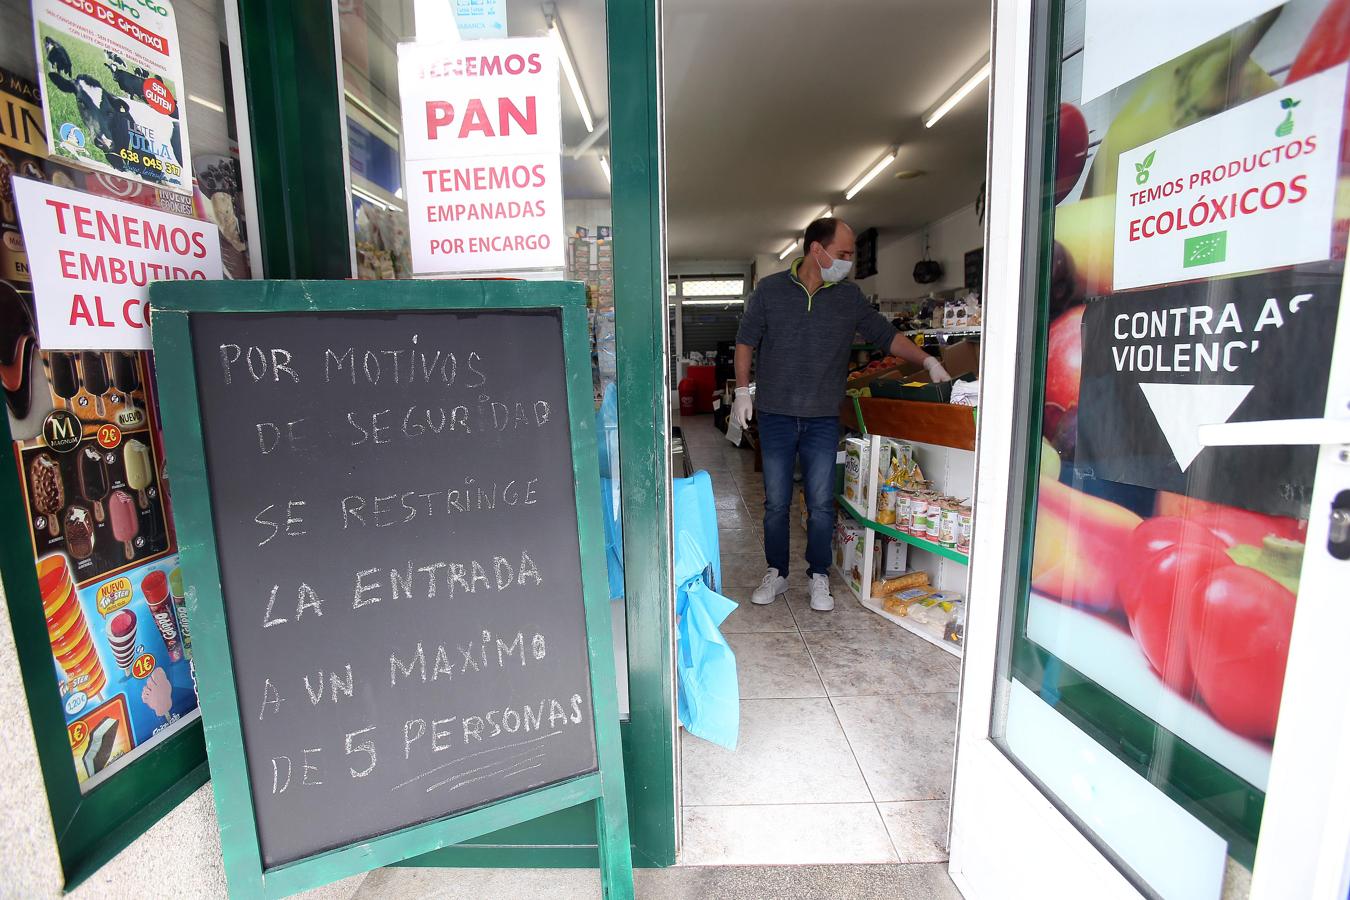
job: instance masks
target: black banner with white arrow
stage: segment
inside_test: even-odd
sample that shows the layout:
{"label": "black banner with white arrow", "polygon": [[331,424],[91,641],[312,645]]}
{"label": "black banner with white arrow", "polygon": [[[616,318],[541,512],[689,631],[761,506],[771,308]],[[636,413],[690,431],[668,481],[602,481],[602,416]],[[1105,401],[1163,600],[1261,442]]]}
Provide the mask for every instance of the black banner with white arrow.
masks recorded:
{"label": "black banner with white arrow", "polygon": [[1306,517],[1318,447],[1278,445],[1204,447],[1199,427],[1224,423],[1323,417],[1326,389],[1340,299],[1343,264],[1329,262],[1234,278],[1115,295],[1089,304],[1084,314],[1076,466],[1098,478],[1169,491],[1276,515]]}

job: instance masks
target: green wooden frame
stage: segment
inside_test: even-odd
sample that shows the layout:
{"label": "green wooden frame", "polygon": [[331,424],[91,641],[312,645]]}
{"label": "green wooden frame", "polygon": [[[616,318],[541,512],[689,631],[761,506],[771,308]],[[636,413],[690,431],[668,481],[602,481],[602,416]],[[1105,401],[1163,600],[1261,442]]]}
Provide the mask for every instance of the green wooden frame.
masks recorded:
{"label": "green wooden frame", "polygon": [[[1049,300],[1055,208],[1053,190],[1057,118],[1048,112],[1038,119],[1035,112],[1056,109],[1060,101],[1064,0],[1044,0],[1046,26],[1033,53],[1029,98],[1032,105],[1031,148],[1040,152],[1029,159],[1028,182],[1040,190],[1028,192],[1024,255],[1035,267],[1024,266],[1021,320],[1029,330],[1027,352],[1019,354],[1018,386],[1030,398],[1022,421],[1025,444],[1013,470],[1020,471],[1021,516],[1009,523],[1008,553],[1018,555],[1005,561],[1014,602],[1008,609],[1013,621],[999,625],[1011,629],[1005,660],[998,663],[1034,694],[1048,688],[1060,694],[1056,710],[1123,763],[1152,783],[1170,799],[1229,842],[1229,854],[1249,869],[1253,865],[1265,794],[1157,722],[1109,692],[1026,636],[1038,491],[1042,415],[1048,354]],[[1011,752],[1000,735],[994,741],[1004,753],[1110,860],[1117,861],[1116,854],[1071,812]],[[1170,754],[1165,778],[1159,781],[1152,772],[1155,756],[1164,745]],[[1127,866],[1117,864],[1124,874],[1134,880]],[[1003,727],[996,717],[994,729]]]}
{"label": "green wooden frame", "polygon": [[[632,871],[626,793],[618,715],[607,581],[604,563],[596,441],[592,411],[589,335],[584,288],[578,283],[429,281],[369,282],[163,282],[152,287],[153,340],[159,376],[166,446],[182,565],[197,593],[191,609],[200,704],[207,722],[207,750],[215,758],[215,795],[226,872],[232,896],[280,897],[360,873],[572,807],[594,804],[605,897],[632,898]],[[190,328],[193,313],[297,313],[367,311],[439,311],[456,309],[489,310],[555,309],[561,312],[573,470],[598,770],[486,806],[264,870],[256,830],[223,603]]]}

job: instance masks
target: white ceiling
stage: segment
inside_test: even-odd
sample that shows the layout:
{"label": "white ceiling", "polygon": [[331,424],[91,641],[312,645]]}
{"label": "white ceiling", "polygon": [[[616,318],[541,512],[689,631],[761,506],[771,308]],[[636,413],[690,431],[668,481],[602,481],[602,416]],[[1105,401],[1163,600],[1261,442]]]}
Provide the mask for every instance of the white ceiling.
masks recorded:
{"label": "white ceiling", "polygon": [[[989,48],[989,0],[724,0],[664,0],[664,27],[669,254],[672,261],[749,258],[760,252],[777,255],[825,204],[843,200],[844,191],[895,143],[900,145],[898,161],[849,204],[837,203],[835,213],[860,229],[871,227],[907,232],[973,202],[984,178],[987,95],[981,87],[930,130],[920,119]],[[925,177],[899,182],[892,174],[903,169],[923,169]]]}

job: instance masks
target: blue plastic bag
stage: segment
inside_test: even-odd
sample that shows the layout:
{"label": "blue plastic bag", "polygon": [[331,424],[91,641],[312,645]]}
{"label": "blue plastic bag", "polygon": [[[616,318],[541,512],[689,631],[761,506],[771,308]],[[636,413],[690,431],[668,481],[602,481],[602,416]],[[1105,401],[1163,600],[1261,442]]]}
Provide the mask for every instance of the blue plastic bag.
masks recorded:
{"label": "blue plastic bag", "polygon": [[617,421],[617,393],[615,384],[611,383],[605,388],[602,403],[596,415],[596,427],[600,474],[601,504],[610,600],[622,599],[624,595],[624,576],[621,513],[619,502],[619,467]]}
{"label": "blue plastic bag", "polygon": [[711,566],[712,580],[708,583],[715,589],[721,589],[720,548],[715,503],[711,478],[706,471],[698,471],[691,478],[673,479],[672,506],[672,518],[674,529],[674,582],[678,586]]}
{"label": "blue plastic bag", "polygon": [[715,506],[710,476],[700,471],[691,478],[674,480],[673,505],[677,630],[677,718],[690,733],[732,750],[737,746],[739,726],[739,689],[735,656],[719,627],[739,604],[713,590],[710,585],[721,585],[721,566]]}
{"label": "blue plastic bag", "polygon": [[737,606],[735,602],[709,588],[700,576],[679,587],[677,596],[678,672],[678,693],[677,710],[679,721],[690,733],[731,750],[737,747],[739,726],[739,689],[735,655],[718,627]]}

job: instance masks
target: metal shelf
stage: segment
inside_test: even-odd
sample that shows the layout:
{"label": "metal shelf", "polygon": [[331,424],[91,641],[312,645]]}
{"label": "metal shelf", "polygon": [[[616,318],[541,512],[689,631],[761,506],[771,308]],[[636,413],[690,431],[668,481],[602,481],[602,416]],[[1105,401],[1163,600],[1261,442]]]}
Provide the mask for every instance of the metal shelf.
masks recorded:
{"label": "metal shelf", "polygon": [[963,565],[969,565],[969,556],[950,547],[915,536],[869,519],[857,510],[843,494],[838,494],[837,498],[838,502],[852,518],[865,527],[875,532],[903,542],[915,547],[935,554]]}

